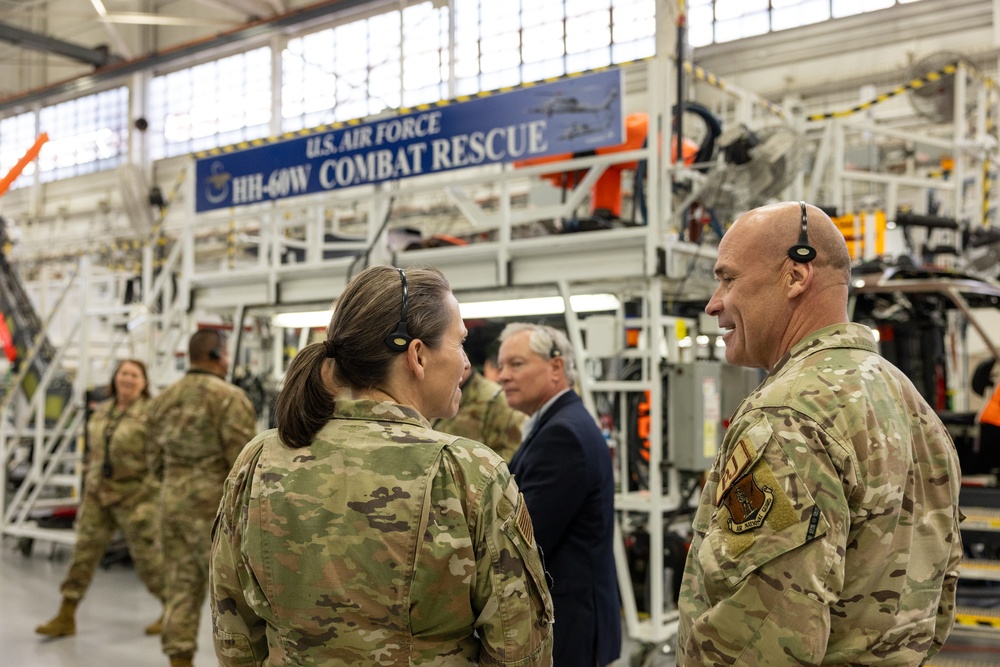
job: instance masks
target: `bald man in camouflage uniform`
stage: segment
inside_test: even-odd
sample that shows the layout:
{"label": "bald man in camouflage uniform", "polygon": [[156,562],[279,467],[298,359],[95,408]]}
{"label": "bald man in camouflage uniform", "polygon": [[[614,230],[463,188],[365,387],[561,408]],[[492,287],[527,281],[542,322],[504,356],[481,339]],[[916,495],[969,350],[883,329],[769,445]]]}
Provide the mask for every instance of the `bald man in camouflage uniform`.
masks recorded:
{"label": "bald man in camouflage uniform", "polygon": [[161,646],[174,667],[190,667],[196,650],[201,608],[206,595],[212,526],[227,474],[243,447],[256,434],[256,419],[252,405],[243,391],[224,380],[229,364],[225,338],[214,330],[200,330],[193,335],[189,344],[190,369],[185,376],[155,399],[149,413],[150,453],[150,471],[162,477],[161,515],[164,562],[167,569],[165,613]]}
{"label": "bald man in camouflage uniform", "polygon": [[462,395],[458,413],[453,418],[436,420],[433,425],[436,430],[470,439],[485,444],[502,457],[509,465],[521,442],[521,427],[527,419],[527,415],[508,406],[506,398],[500,385],[486,378],[471,365],[462,383]]}
{"label": "bald man in camouflage uniform", "polygon": [[[756,209],[737,220],[720,242],[716,273],[721,284],[705,310],[720,319],[729,363],[766,369],[769,377],[738,407],[702,493],[680,594],[679,665],[917,665],[938,652],[954,624],[956,586],[961,555],[958,502],[960,471],[954,447],[944,426],[907,378],[879,355],[869,328],[848,322],[846,308],[850,261],[842,235],[820,209],[790,202]],[[789,250],[807,219],[808,238],[817,253],[813,260]]]}
{"label": "bald man in camouflage uniform", "polygon": [[[524,501],[501,458],[479,443],[433,431],[427,421],[411,407],[384,401],[337,399],[333,417],[307,450],[283,446],[275,430],[261,434],[242,453],[227,481],[213,546],[211,595],[218,658],[224,667],[252,664],[397,665],[550,665],[553,609]],[[253,573],[267,572],[269,581],[261,582]],[[302,595],[301,581],[314,593]],[[329,484],[316,486],[316,479],[329,479]]]}

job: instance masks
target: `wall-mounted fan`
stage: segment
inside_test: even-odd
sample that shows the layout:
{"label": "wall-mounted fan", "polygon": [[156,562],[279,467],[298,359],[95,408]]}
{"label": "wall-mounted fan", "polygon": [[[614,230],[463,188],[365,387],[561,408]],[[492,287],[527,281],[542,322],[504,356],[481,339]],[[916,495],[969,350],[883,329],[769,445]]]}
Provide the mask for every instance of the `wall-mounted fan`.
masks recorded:
{"label": "wall-mounted fan", "polygon": [[722,158],[716,167],[709,172],[706,179],[699,189],[698,200],[714,211],[715,218],[724,224],[730,222],[738,215],[778,195],[792,180],[801,169],[805,158],[805,141],[801,134],[787,126],[777,125],[753,130],[743,125],[724,132],[718,141],[722,151]]}
{"label": "wall-mounted fan", "polygon": [[[920,116],[936,123],[950,123],[954,119],[955,97],[955,75],[942,73],[946,66],[968,61],[963,55],[954,52],[943,51],[932,54],[909,66],[906,75],[908,81],[920,80],[923,84],[911,89],[908,96],[914,111]],[[933,80],[927,80],[929,76]]]}

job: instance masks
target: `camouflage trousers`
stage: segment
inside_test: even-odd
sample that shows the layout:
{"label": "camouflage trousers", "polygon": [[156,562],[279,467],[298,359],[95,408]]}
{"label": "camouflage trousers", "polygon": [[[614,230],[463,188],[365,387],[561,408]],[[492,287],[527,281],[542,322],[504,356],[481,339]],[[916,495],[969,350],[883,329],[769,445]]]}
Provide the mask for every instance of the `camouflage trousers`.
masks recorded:
{"label": "camouflage trousers", "polygon": [[214,517],[199,517],[184,513],[167,511],[161,519],[164,561],[166,565],[165,588],[165,612],[161,643],[164,654],[168,656],[191,654],[196,652],[201,610],[207,594],[208,572],[211,547],[211,534]]}
{"label": "camouflage trousers", "polygon": [[81,600],[92,580],[96,568],[111,543],[116,530],[121,530],[138,574],[148,590],[162,601],[164,592],[162,558],[159,546],[158,505],[156,493],[147,489],[127,497],[120,502],[103,506],[95,496],[85,494],[81,504],[75,526],[77,539],[70,568],[61,586],[61,592],[64,598],[72,600]]}

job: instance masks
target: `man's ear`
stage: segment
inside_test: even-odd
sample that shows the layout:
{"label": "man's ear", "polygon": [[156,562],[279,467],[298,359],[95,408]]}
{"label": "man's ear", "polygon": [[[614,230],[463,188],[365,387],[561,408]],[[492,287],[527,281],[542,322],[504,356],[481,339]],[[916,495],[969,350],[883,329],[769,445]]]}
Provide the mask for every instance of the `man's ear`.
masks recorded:
{"label": "man's ear", "polygon": [[815,276],[815,269],[812,262],[804,262],[788,261],[791,266],[787,269],[786,278],[787,282],[786,289],[786,293],[789,299],[794,299],[806,292],[809,288]]}
{"label": "man's ear", "polygon": [[552,365],[553,372],[555,373],[557,377],[565,377],[565,359],[561,356],[557,356],[549,360]]}
{"label": "man's ear", "polygon": [[426,370],[426,347],[420,339],[413,339],[404,353],[407,366],[417,379],[423,380]]}

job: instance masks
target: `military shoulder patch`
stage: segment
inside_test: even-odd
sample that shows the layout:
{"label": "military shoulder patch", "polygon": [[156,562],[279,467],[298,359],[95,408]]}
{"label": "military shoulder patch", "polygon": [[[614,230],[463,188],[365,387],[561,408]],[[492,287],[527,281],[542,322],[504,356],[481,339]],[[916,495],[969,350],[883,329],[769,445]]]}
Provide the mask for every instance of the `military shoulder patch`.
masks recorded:
{"label": "military shoulder patch", "polygon": [[723,502],[729,511],[731,517],[728,522],[729,529],[736,533],[741,533],[758,528],[763,524],[774,504],[774,495],[772,489],[768,486],[758,484],[752,472],[738,480],[723,497]]}
{"label": "military shoulder patch", "polygon": [[730,487],[746,470],[756,457],[756,450],[747,438],[743,438],[738,442],[729,456],[721,472],[719,482],[716,490],[715,505],[719,507],[723,497]]}

